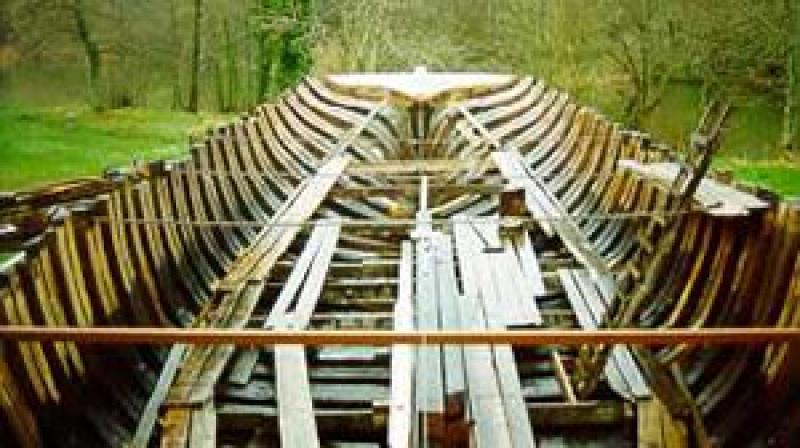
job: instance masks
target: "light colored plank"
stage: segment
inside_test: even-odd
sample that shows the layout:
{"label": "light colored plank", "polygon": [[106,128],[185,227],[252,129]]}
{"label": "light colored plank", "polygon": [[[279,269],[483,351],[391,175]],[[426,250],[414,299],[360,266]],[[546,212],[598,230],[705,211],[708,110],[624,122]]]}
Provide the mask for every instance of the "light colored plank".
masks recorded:
{"label": "light colored plank", "polygon": [[190,435],[189,448],[216,448],[217,419],[213,401],[208,401],[199,409],[191,411],[191,430]]}
{"label": "light colored plank", "polygon": [[149,444],[150,439],[158,417],[159,408],[166,397],[170,386],[177,372],[178,368],[186,350],[185,344],[174,344],[171,349],[162,369],[160,376],[140,417],[135,434],[131,443],[131,447],[136,448],[146,448]]}
{"label": "light colored plank", "polygon": [[[749,210],[764,209],[770,205],[756,196],[738,190],[731,186],[723,184],[711,178],[703,178],[693,196],[696,202],[705,209],[707,213],[713,216],[743,216],[749,214]],[[679,174],[680,166],[673,162],[662,162],[645,164],[634,160],[622,160],[617,164],[621,169],[628,170],[643,178],[655,182],[664,189],[670,188]]]}
{"label": "light colored plank", "polygon": [[[388,443],[390,448],[403,448],[411,446],[415,433],[413,429],[415,419],[411,418],[415,413],[413,401],[413,382],[414,378],[413,367],[415,350],[413,346],[400,344],[392,346],[391,369],[391,402],[389,412],[388,435]],[[402,242],[397,298],[394,309],[394,330],[410,330],[414,329],[412,300],[413,290],[413,248],[410,241]]]}
{"label": "light colored plank", "polygon": [[290,447],[305,447],[314,448],[320,446],[314,414],[310,389],[304,348],[300,345],[280,345],[275,347],[276,369],[276,386],[281,446]]}
{"label": "light colored plank", "polygon": [[[293,447],[318,447],[319,443],[311,396],[311,391],[306,362],[305,348],[301,345],[280,345],[275,347],[276,378],[281,440],[282,446]],[[334,222],[320,224],[312,233],[312,238],[301,256],[308,254],[312,259],[295,269],[286,285],[287,294],[294,296],[298,293],[294,280],[299,277],[304,281],[295,306],[290,315],[284,306],[272,313],[266,321],[277,329],[305,329],[308,325],[322,289],[323,283],[336,246],[341,227]]]}
{"label": "light colored plank", "polygon": [[[420,212],[418,219],[420,223],[415,232],[415,288],[414,299],[417,328],[421,330],[439,330],[440,320],[437,296],[434,246],[432,240],[434,234],[430,230],[429,213]],[[416,386],[415,390],[417,411],[423,414],[444,415],[444,386],[442,376],[442,354],[441,346],[427,346],[417,348]]]}
{"label": "light colored plank", "polygon": [[600,288],[611,293],[615,291],[615,280],[606,262],[595,250],[591,242],[570,217],[569,213],[547,186],[529,169],[517,151],[513,150],[492,152],[492,158],[503,176],[513,185],[525,188],[526,192],[526,204],[535,219],[538,215],[546,219],[538,221],[543,230],[550,235],[557,234],[564,245],[576,259],[580,263],[588,269],[593,277],[598,283]]}
{"label": "light colored plank", "polygon": [[526,277],[531,282],[530,286],[535,296],[541,296],[547,293],[545,288],[541,271],[536,254],[530,240],[529,234],[525,229],[515,236],[514,243],[521,266]]}
{"label": "light colored plank", "polygon": [[[436,259],[436,272],[441,320],[440,329],[458,329],[462,327],[457,304],[458,296],[455,267],[453,256],[452,242],[449,236],[442,234],[437,234],[435,239]],[[448,417],[463,416],[465,387],[463,351],[461,346],[449,344],[443,346],[443,356],[445,387],[445,397],[446,413]]]}

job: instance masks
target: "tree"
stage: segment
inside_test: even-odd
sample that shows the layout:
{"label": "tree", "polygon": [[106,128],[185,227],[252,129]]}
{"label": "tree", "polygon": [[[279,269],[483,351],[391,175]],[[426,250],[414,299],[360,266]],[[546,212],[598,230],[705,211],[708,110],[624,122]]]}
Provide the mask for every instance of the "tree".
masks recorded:
{"label": "tree", "polygon": [[794,4],[794,0],[785,0],[787,38],[786,53],[786,87],[782,144],[785,149],[800,150],[800,7]]}
{"label": "tree", "polygon": [[654,110],[662,100],[666,87],[674,74],[677,65],[671,60],[672,53],[671,46],[675,36],[675,23],[669,16],[668,11],[660,0],[627,0],[617,3],[616,12],[611,14],[611,19],[607,24],[607,33],[610,39],[609,55],[628,81],[624,111],[624,116],[627,122],[634,126],[640,125],[642,119]]}
{"label": "tree", "polygon": [[311,0],[257,0],[254,18],[255,36],[258,50],[256,63],[258,76],[257,87],[257,100],[261,101],[294,84],[311,69],[311,46],[310,39],[312,11]]}
{"label": "tree", "polygon": [[199,87],[200,65],[200,29],[203,7],[203,0],[194,0],[193,18],[192,39],[191,73],[190,76],[189,101],[187,110],[191,112],[198,112],[199,102]]}
{"label": "tree", "polygon": [[87,23],[85,7],[83,0],[73,0],[70,9],[73,15],[76,33],[84,49],[85,53],[87,68],[87,81],[89,97],[89,104],[93,107],[100,108],[100,95],[98,90],[100,81],[101,71],[101,59],[100,48],[91,31]]}

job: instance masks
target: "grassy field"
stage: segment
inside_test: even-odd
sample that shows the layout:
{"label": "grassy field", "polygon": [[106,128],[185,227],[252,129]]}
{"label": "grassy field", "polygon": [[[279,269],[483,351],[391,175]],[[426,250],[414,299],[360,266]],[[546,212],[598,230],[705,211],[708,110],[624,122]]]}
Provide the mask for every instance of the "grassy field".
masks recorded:
{"label": "grassy field", "polygon": [[188,150],[188,136],[193,132],[200,132],[210,124],[229,119],[224,116],[211,114],[192,114],[176,112],[135,109],[126,109],[100,113],[92,112],[84,108],[47,108],[0,105],[0,190],[18,190],[79,176],[100,174],[104,168],[124,166],[135,160],[146,160],[176,157]]}
{"label": "grassy field", "polygon": [[[722,144],[713,161],[713,168],[732,171],[736,180],[768,188],[785,197],[800,196],[800,154],[789,153],[779,148],[779,140],[783,118],[781,109],[767,98],[758,96],[732,98],[734,108],[726,130],[723,135]],[[676,147],[681,145],[696,125],[702,104],[699,89],[691,85],[677,84],[670,88],[659,108],[643,123],[643,127],[652,133],[657,139],[665,141]]]}
{"label": "grassy field", "polygon": [[[138,109],[124,109],[97,114],[81,107],[12,106],[0,104],[0,190],[21,190],[56,181],[87,175],[98,175],[104,168],[128,165],[134,160],[149,160],[181,156],[187,149],[188,136],[192,133],[201,132],[209,125],[228,120],[229,116],[205,113],[197,115],[178,112]],[[724,138],[724,144],[714,162],[715,167],[733,171],[737,179],[767,187],[785,196],[800,196],[800,164],[797,157],[778,150],[777,137],[780,133],[781,110],[763,98],[755,97],[737,100],[736,109]],[[693,128],[700,112],[701,100],[697,87],[675,84],[665,97],[661,105],[642,125],[658,139],[679,147]]]}

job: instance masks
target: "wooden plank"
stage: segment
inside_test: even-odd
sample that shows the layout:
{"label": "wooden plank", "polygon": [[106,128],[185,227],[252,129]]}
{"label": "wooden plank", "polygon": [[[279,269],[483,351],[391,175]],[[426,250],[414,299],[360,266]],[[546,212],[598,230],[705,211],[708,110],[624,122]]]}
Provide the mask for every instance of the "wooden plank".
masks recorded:
{"label": "wooden plank", "polygon": [[346,174],[409,174],[447,172],[463,171],[471,169],[475,164],[471,161],[459,161],[451,159],[430,159],[420,160],[409,159],[400,161],[394,160],[366,163],[352,163],[345,171]]}
{"label": "wooden plank", "polygon": [[[704,208],[705,212],[713,216],[743,216],[748,215],[750,210],[766,209],[770,205],[757,197],[710,178],[703,178],[694,193],[694,200]],[[643,178],[655,182],[664,189],[668,189],[672,187],[681,170],[680,165],[673,162],[641,163],[635,160],[626,160],[618,161],[618,168],[630,171]]]}
{"label": "wooden plank", "polygon": [[324,233],[322,239],[319,249],[312,266],[308,274],[293,311],[290,325],[286,328],[304,329],[309,325],[312,315],[320,296],[328,268],[333,256],[339,237],[341,228],[336,220],[325,222],[321,224]]}
{"label": "wooden plank", "polygon": [[[538,271],[530,272],[524,271],[512,241],[510,238],[503,238],[502,241],[504,250],[502,259],[506,274],[510,279],[509,285],[513,287],[517,308],[520,314],[522,321],[532,325],[541,325],[543,322],[541,314],[536,301],[537,296],[534,287],[537,282],[542,283],[541,275]],[[538,272],[538,280],[532,280],[531,276],[536,276]]]}
{"label": "wooden plank", "polygon": [[[617,400],[604,400],[602,401],[584,401],[573,404],[558,402],[536,402],[528,403],[527,407],[531,423],[538,427],[566,430],[575,429],[586,429],[595,426],[627,425],[633,414],[628,403]],[[330,438],[340,436],[344,430],[349,434],[355,432],[352,419],[366,420],[368,432],[364,438],[376,439],[386,432],[385,419],[375,419],[375,409],[350,409],[342,407],[337,409],[315,409],[315,416],[319,425],[319,430]],[[217,412],[221,425],[227,428],[236,427],[238,423],[244,424],[244,429],[252,429],[253,425],[263,425],[267,427],[276,426],[277,410],[274,406],[257,403],[222,403]],[[480,446],[495,446],[488,443]]]}
{"label": "wooden plank", "polygon": [[614,278],[605,260],[594,250],[593,245],[572,219],[566,209],[544,183],[529,169],[520,155],[514,150],[509,149],[505,151],[496,151],[492,153],[492,157],[500,170],[502,175],[513,184],[523,186],[526,190],[526,204],[534,217],[557,218],[551,221],[540,219],[539,223],[543,230],[550,235],[557,234],[565,246],[576,259],[591,272],[593,278],[600,284],[600,288],[607,291],[615,291]]}
{"label": "wooden plank", "polygon": [[[494,447],[499,448],[511,448],[512,444],[505,414],[503,410],[503,401],[493,365],[493,354],[490,346],[486,344],[464,345],[464,361],[466,369],[466,380],[468,388],[468,400],[471,419],[474,421],[473,436],[474,447],[482,448]],[[461,296],[458,301],[462,321],[466,328],[480,328],[485,320],[478,301],[468,296]]]}
{"label": "wooden plank", "polygon": [[[535,445],[533,433],[528,417],[522,393],[521,385],[512,350],[510,345],[501,344],[492,346],[495,368],[508,430],[513,447],[529,447]],[[495,287],[487,286],[487,276],[479,276],[484,309],[488,314],[489,308],[503,303],[498,294],[509,294],[513,293],[502,288],[502,284],[508,284],[508,280],[500,276],[497,268],[503,264],[493,264]],[[502,327],[502,323],[492,319],[490,315],[486,315],[485,328],[489,329]],[[486,272],[485,266],[474,264],[470,270],[474,272]],[[474,244],[478,241],[473,237],[473,255],[481,250]],[[493,235],[490,244],[498,244],[497,237]],[[475,263],[476,258],[465,260],[469,263]],[[506,252],[502,252],[497,256],[504,256]]]}
{"label": "wooden plank", "polygon": [[[455,329],[462,328],[461,320],[458,311],[458,296],[455,267],[451,240],[448,235],[437,234],[434,241],[436,264],[436,278],[441,317],[440,328],[445,329]],[[445,413],[448,419],[457,418],[463,419],[465,407],[465,381],[463,351],[461,346],[449,344],[442,347],[443,357],[445,396]]]}
{"label": "wooden plank", "polygon": [[[651,392],[642,373],[629,349],[624,346],[615,346],[612,350],[609,361],[617,370],[627,384],[631,396],[638,398],[650,397]],[[598,327],[605,319],[608,312],[609,303],[604,300],[603,295],[585,270],[573,271],[573,275],[585,301],[595,317],[595,323]],[[606,295],[605,300],[612,299]]]}
{"label": "wooden plank", "polygon": [[189,423],[191,416],[190,409],[182,408],[177,408],[166,414],[162,421],[163,429],[160,446],[163,448],[174,447],[186,447],[189,437]]}
{"label": "wooden plank", "polygon": [[[314,415],[304,347],[300,345],[280,345],[275,347],[276,384],[282,446],[320,447]],[[322,224],[315,229],[301,259],[305,258],[292,273],[286,286],[287,293],[281,296],[293,298],[298,292],[297,287],[304,281],[293,311],[289,315],[286,301],[272,310],[265,325],[281,329],[305,329],[308,325],[322,289],[324,279],[334,252],[341,227],[332,222]]]}
{"label": "wooden plank", "polygon": [[[392,347],[391,366],[391,401],[389,413],[388,433],[387,437],[390,448],[402,448],[411,446],[416,436],[414,425],[415,421],[412,417],[415,413],[413,398],[414,373],[413,369],[415,350],[412,346],[398,344]],[[411,241],[404,241],[402,245],[400,267],[399,265],[397,300],[394,307],[394,330],[410,330],[414,329],[413,314],[413,247]]]}
{"label": "wooden plank", "polygon": [[[466,381],[468,386],[470,415],[475,421],[474,440],[476,447],[487,447],[491,446],[506,447],[513,447],[507,417],[503,409],[503,400],[496,371],[493,366],[494,350],[488,345],[472,345],[463,347],[466,370]],[[464,328],[476,330],[486,329],[488,320],[478,298],[480,292],[478,271],[484,267],[474,263],[475,250],[469,228],[465,222],[454,221],[453,230],[455,238],[464,295],[458,300],[460,317]]]}
{"label": "wooden plank", "polygon": [[191,428],[188,448],[216,448],[217,419],[213,401],[207,401],[201,408],[191,411]]}
{"label": "wooden plank", "polygon": [[521,329],[517,330],[491,329],[484,331],[463,330],[403,331],[377,330],[281,330],[198,328],[183,329],[152,327],[53,327],[35,324],[13,324],[0,326],[0,339],[13,342],[51,342],[58,341],[89,345],[168,345],[176,343],[186,343],[200,346],[225,344],[243,347],[255,345],[298,344],[318,346],[334,345],[349,346],[388,346],[396,344],[430,345],[453,344],[509,344],[521,346],[537,346],[554,345],[577,346],[588,344],[618,344],[652,346],[752,345],[797,342],[800,338],[800,329],[788,327],[736,327],[648,329],[630,328],[588,330],[560,329]]}
{"label": "wooden plank", "polygon": [[521,265],[526,277],[531,284],[530,287],[536,297],[542,296],[547,294],[544,284],[543,278],[536,254],[530,240],[529,232],[526,229],[514,235],[514,245]]}
{"label": "wooden plank", "polygon": [[[560,269],[558,273],[568,299],[576,313],[580,326],[587,330],[595,330],[599,328],[607,313],[607,307],[601,298],[601,295],[585,271],[579,270]],[[608,382],[616,392],[630,400],[649,397],[651,393],[646,381],[628,348],[623,346],[616,346],[611,349],[611,353],[604,369]]]}
{"label": "wooden plank", "polygon": [[277,379],[276,383],[281,445],[288,447],[307,447],[311,448],[320,446],[313,409],[304,349],[302,345],[280,345],[275,347]]}
{"label": "wooden plank", "polygon": [[[433,237],[428,220],[429,214],[421,211],[418,217],[419,224],[415,233],[415,284],[414,299],[417,328],[421,330],[439,330],[440,320],[437,296],[434,246],[432,241]],[[442,376],[441,346],[428,346],[418,348],[417,353],[416,385],[415,389],[417,410],[426,417],[442,416],[445,410],[444,401],[444,386]]]}
{"label": "wooden plank", "polygon": [[550,351],[553,368],[554,366],[555,373],[565,399],[568,403],[575,403],[578,401],[572,385],[571,380],[565,368],[561,355],[557,349],[553,349]]}
{"label": "wooden plank", "polygon": [[186,350],[186,345],[182,344],[174,344],[170,350],[167,359],[164,364],[158,380],[139,419],[138,425],[131,443],[132,448],[146,448],[149,444],[155,424],[158,418],[159,408],[166,397]]}
{"label": "wooden plank", "polygon": [[637,434],[638,446],[654,448],[682,448],[689,446],[687,428],[683,422],[673,417],[661,401],[654,397],[652,398],[638,401],[636,406],[637,416]]}
{"label": "wooden plank", "polygon": [[[272,328],[280,324],[280,320],[286,317],[288,308],[296,298],[297,293],[306,277],[308,270],[318,253],[326,232],[322,226],[316,226],[309,238],[289,277],[284,283],[280,293],[270,311],[269,315],[263,324],[263,328]],[[228,380],[237,384],[247,384],[257,361],[261,349],[253,348],[239,354],[235,365]]]}
{"label": "wooden plank", "polygon": [[660,414],[657,408],[658,405],[653,400],[643,400],[637,404],[637,446],[647,448],[660,448],[664,447],[663,432]]}
{"label": "wooden plank", "polygon": [[[411,184],[393,184],[395,185],[377,186],[355,186],[335,188],[330,193],[330,197],[335,198],[343,198],[364,199],[378,197],[382,197],[401,198],[410,196],[418,190],[418,186]],[[477,184],[431,184],[428,189],[433,193],[451,195],[478,194],[496,194],[502,191],[502,186],[497,185]]]}

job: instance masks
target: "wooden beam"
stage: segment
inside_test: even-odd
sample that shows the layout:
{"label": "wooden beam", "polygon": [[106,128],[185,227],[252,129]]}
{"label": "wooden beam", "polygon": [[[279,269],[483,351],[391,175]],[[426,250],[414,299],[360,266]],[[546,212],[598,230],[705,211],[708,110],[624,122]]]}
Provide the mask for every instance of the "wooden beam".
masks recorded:
{"label": "wooden beam", "polygon": [[159,408],[166,397],[170,386],[177,372],[186,350],[186,345],[182,344],[174,344],[170,350],[166,361],[163,366],[158,381],[151,394],[147,404],[141,414],[137,428],[130,446],[133,448],[145,448],[149,446],[149,442],[158,417]]}
{"label": "wooden beam", "polygon": [[[630,409],[630,405],[623,401],[583,401],[575,404],[563,403],[528,403],[527,407],[531,423],[537,427],[550,428],[562,428],[619,425],[632,418],[635,414]],[[367,409],[315,409],[315,416],[320,425],[320,433],[332,438],[345,433],[365,439],[379,439],[386,432],[385,419],[376,418],[376,413],[380,413],[381,407]],[[267,406],[260,404],[233,404],[223,403],[218,410],[220,425],[230,429],[234,428],[250,429],[256,426],[276,428],[277,410],[274,406]]]}
{"label": "wooden beam", "polygon": [[[515,360],[510,345],[498,344],[491,347],[480,347],[476,350],[465,351],[465,356],[476,364],[467,368],[469,388],[479,387],[478,396],[470,396],[470,407],[476,414],[476,437],[478,446],[531,446],[535,445],[533,433],[526,411]],[[498,237],[485,228],[461,223],[454,226],[455,237],[465,294],[461,299],[462,305],[461,312],[465,327],[480,331],[490,331],[503,328],[511,316],[499,313],[500,308],[510,308],[510,302],[502,303],[497,288],[499,282],[508,282],[508,279],[492,278],[492,270],[496,278],[501,276],[492,264],[500,264],[498,257],[506,255],[501,248],[500,253],[486,254],[488,244],[499,247]],[[487,361],[480,360],[487,357]]]}
{"label": "wooden beam", "polygon": [[345,174],[410,174],[463,171],[474,167],[475,161],[464,162],[451,159],[412,159],[410,160],[396,160],[368,163],[353,163],[345,170]]}
{"label": "wooden beam", "polygon": [[[321,292],[324,280],[338,240],[340,228],[334,225],[317,227],[312,234],[298,262],[297,267],[292,273],[265,323],[265,327],[284,329],[306,329]],[[281,441],[282,446],[320,447],[314,415],[304,347],[300,345],[281,345],[275,347],[276,383]],[[291,313],[288,312],[288,307],[296,298],[296,303]]]}
{"label": "wooden beam", "polygon": [[544,216],[550,218],[558,218],[553,220],[540,220],[539,224],[546,233],[558,235],[564,245],[576,259],[590,271],[601,289],[610,296],[615,295],[616,288],[614,278],[605,260],[594,250],[593,245],[570,216],[569,212],[548,187],[530,171],[520,154],[516,150],[494,151],[492,156],[503,176],[508,179],[511,184],[522,186],[526,191],[526,204],[530,212],[535,216]]}
{"label": "wooden beam", "polygon": [[[360,199],[376,197],[389,197],[394,198],[405,197],[409,197],[415,194],[419,189],[417,185],[409,184],[395,184],[397,185],[377,186],[347,187],[339,187],[335,188],[330,192],[329,197],[336,198],[345,198]],[[475,184],[437,184],[431,183],[428,187],[431,194],[450,194],[454,195],[469,194],[498,194],[503,192],[503,187],[499,185]]]}
{"label": "wooden beam", "polygon": [[800,328],[772,327],[730,327],[651,329],[631,328],[584,330],[435,330],[396,331],[386,330],[282,330],[202,328],[179,329],[158,327],[77,327],[26,325],[2,325],[0,329],[0,340],[18,342],[50,342],[65,341],[89,345],[166,345],[180,343],[199,345],[231,345],[243,347],[288,344],[299,344],[316,346],[335,345],[368,346],[389,346],[395,344],[430,345],[453,344],[509,344],[523,346],[544,346],[549,345],[578,346],[586,344],[606,345],[611,344],[655,346],[693,345],[757,345],[800,342]]}
{"label": "wooden beam", "polygon": [[[391,368],[391,403],[389,408],[388,443],[390,448],[399,448],[412,446],[414,431],[414,421],[412,417],[415,413],[413,400],[414,388],[414,378],[413,369],[415,348],[407,345],[396,345],[392,347]],[[405,331],[413,329],[413,249],[410,241],[404,241],[402,245],[402,256],[400,264],[397,300],[394,309],[394,329]]]}
{"label": "wooden beam", "polygon": [[[765,209],[769,207],[769,203],[757,197],[710,178],[703,178],[694,193],[693,197],[695,201],[702,206],[706,213],[715,216],[745,216],[749,214],[750,210]],[[669,191],[673,186],[681,171],[680,165],[673,162],[641,163],[635,160],[619,160],[618,165],[619,169],[628,170],[646,180],[654,183],[665,191]]]}

